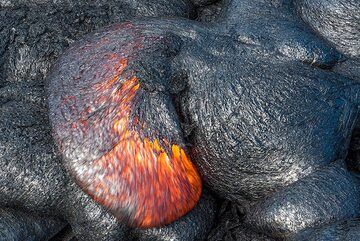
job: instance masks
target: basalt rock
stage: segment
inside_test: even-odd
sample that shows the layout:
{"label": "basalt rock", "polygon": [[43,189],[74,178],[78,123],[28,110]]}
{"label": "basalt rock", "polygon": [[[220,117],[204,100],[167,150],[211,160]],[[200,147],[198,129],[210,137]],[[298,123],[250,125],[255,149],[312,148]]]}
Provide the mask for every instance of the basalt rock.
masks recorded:
{"label": "basalt rock", "polygon": [[216,225],[213,230],[209,234],[207,241],[216,241],[220,240],[229,241],[235,240],[254,241],[272,241],[276,240],[272,238],[263,233],[257,232],[250,227],[246,224],[244,222],[245,213],[243,209],[235,203],[232,203],[228,201],[224,201],[221,206],[219,212],[218,217],[218,221]]}
{"label": "basalt rock", "polygon": [[354,219],[351,219],[338,222],[332,224],[304,230],[294,237],[292,239],[296,241],[308,240],[311,241],[324,241],[329,240],[340,241],[354,241],[359,240],[360,236],[360,226],[359,219],[358,218]]}
{"label": "basalt rock", "polygon": [[[344,167],[334,160],[345,158],[352,130],[357,117],[360,86],[350,78],[309,65],[305,59],[301,63],[295,54],[293,59],[284,54],[274,55],[266,46],[246,44],[227,35],[227,27],[222,34],[217,27],[184,20],[176,19],[148,20],[118,24],[87,36],[60,59],[50,77],[50,114],[57,144],[63,154],[64,160],[82,188],[100,203],[108,207],[121,220],[136,216],[137,209],[130,200],[126,207],[118,207],[114,204],[104,202],[103,197],[114,187],[115,199],[122,200],[123,183],[110,177],[114,170],[121,169],[112,155],[105,159],[108,164],[98,171],[94,166],[109,151],[116,150],[125,130],[136,131],[129,140],[139,135],[153,143],[158,139],[169,139],[171,143],[179,143],[183,135],[190,144],[190,157],[197,165],[206,184],[219,194],[243,206],[246,211],[245,215],[252,218],[245,220],[249,227],[277,238],[286,238],[308,227],[346,218],[352,218],[358,214],[358,182]],[[114,125],[115,119],[123,120],[121,110],[129,110],[133,125],[124,120]],[[92,186],[91,180],[96,180],[98,175],[105,177],[108,186],[96,185],[98,189]],[[119,93],[119,100],[134,101],[128,108],[122,107],[122,101],[112,102]],[[96,127],[101,120],[107,121],[99,125],[110,131],[105,135]],[[122,96],[122,93],[134,93],[136,89],[142,91],[140,96]],[[127,156],[130,149],[121,148],[122,156]],[[128,208],[134,208],[134,214],[127,215]],[[112,78],[113,72],[118,69],[122,72]],[[332,204],[326,203],[330,196],[334,199]],[[110,81],[98,82],[99,76]],[[303,190],[301,198],[294,195],[302,192],[296,188]],[[95,78],[86,78],[86,71]],[[283,211],[286,218],[278,220]],[[178,120],[184,132],[179,132]],[[84,53],[82,57],[78,58],[76,53]],[[112,133],[113,127],[121,132]],[[107,50],[112,48],[114,57]],[[139,152],[147,147],[139,146]],[[124,57],[129,65],[122,63]],[[112,65],[115,69],[105,70]],[[146,110],[157,115],[142,112]],[[73,153],[87,153],[81,156]],[[173,99],[168,98],[171,94],[175,95]],[[292,51],[297,51],[297,43]],[[295,202],[286,201],[288,197]],[[310,212],[314,217],[308,218]]]}
{"label": "basalt rock", "polygon": [[[0,200],[1,206],[23,209],[49,217],[49,222],[44,219],[44,223],[51,222],[52,217],[60,217],[70,223],[76,236],[80,240],[126,240],[128,228],[120,223],[102,207],[98,205],[77,186],[63,169],[51,136],[46,99],[44,78],[48,73],[50,67],[62,52],[73,42],[88,32],[108,24],[139,16],[149,15],[154,16],[172,16],[191,17],[195,11],[191,4],[187,1],[116,1],[87,3],[86,1],[1,1],[0,19],[0,97],[1,132],[0,137]],[[202,212],[197,211],[194,215],[190,213],[187,219],[191,223],[193,219],[206,219],[209,223],[203,222],[201,228],[193,227],[193,236],[199,237],[204,235],[210,227],[213,217],[212,212],[206,212],[202,217],[197,216]],[[20,225],[16,232],[6,234],[14,237],[33,228],[26,220],[18,220]],[[177,237],[188,237],[188,229],[184,233],[175,223],[169,231],[177,230]],[[207,200],[204,205],[200,202],[200,208],[209,209],[213,208]],[[165,226],[159,234],[159,238],[168,230]],[[47,238],[52,233],[49,229]]]}
{"label": "basalt rock", "polygon": [[[227,236],[229,240],[238,237],[262,240],[291,239],[307,232],[311,238],[324,232],[321,227],[337,227],[337,222],[353,219],[359,214],[358,178],[344,166],[352,132],[358,117],[360,85],[355,74],[350,74],[339,66],[346,63],[344,56],[353,56],[357,33],[344,34],[346,38],[342,44],[340,36],[332,37],[342,32],[343,20],[331,34],[315,22],[329,23],[326,10],[317,18],[311,1],[232,1],[228,0],[210,13],[205,23],[179,18],[157,18],[128,21],[100,29],[103,24],[87,28],[73,39],[83,38],[64,53],[48,75],[49,63],[45,56],[41,77],[48,76],[50,117],[55,141],[61,157],[55,162],[44,162],[43,166],[14,159],[11,155],[3,155],[2,174],[1,204],[15,205],[45,213],[63,211],[62,215],[73,227],[78,237],[90,240],[114,240],[125,235],[127,223],[134,226],[151,226],[172,221],[191,209],[198,197],[199,182],[197,170],[206,186],[219,195],[234,202],[242,211],[243,217],[233,235]],[[148,221],[146,213],[153,207],[144,199],[143,192],[154,194],[154,188],[142,189],[145,180],[133,174],[138,170],[150,177],[153,185],[162,177],[138,156],[157,163],[164,159],[174,164],[179,158],[189,164],[175,170],[184,170],[183,174],[170,175],[183,187],[191,203],[180,199],[182,212],[165,211],[171,218],[152,216],[155,220]],[[31,148],[19,144],[34,141],[40,145],[36,155],[43,154],[43,146],[48,147],[49,160],[56,158],[49,134],[49,122],[40,121],[40,128],[45,128],[41,137],[23,136],[22,126],[31,127],[48,112],[43,100],[43,86],[39,86],[40,98],[21,107],[18,102],[4,101],[9,111],[3,113],[7,121],[4,127],[15,125],[12,120],[18,120],[19,131],[13,145],[16,151],[25,149],[24,157],[33,153]],[[39,76],[38,69],[24,61],[29,51],[26,46],[22,46],[17,63],[27,67],[15,72],[5,64],[1,72],[7,82],[4,94],[9,99],[18,97],[16,90],[28,90],[26,82],[10,76]],[[356,20],[356,9],[349,7],[354,1],[338,0],[329,2],[330,6],[342,3],[341,12],[348,11],[351,19]],[[34,185],[42,182],[44,188],[25,197],[20,195],[22,184]],[[164,204],[179,196],[171,184],[159,181],[169,194],[161,196]],[[124,157],[135,157],[139,165],[129,171],[117,163]],[[43,108],[35,119],[30,114],[36,104]],[[4,43],[25,40],[13,33]],[[347,233],[335,231],[330,234],[334,241]],[[31,31],[44,36],[41,26]],[[15,134],[9,133],[3,135],[4,143]],[[39,192],[52,193],[44,199]],[[127,192],[126,188],[134,186],[134,193]],[[99,30],[85,36],[93,27]],[[9,56],[13,55],[5,48],[0,48]],[[335,19],[344,16],[340,13],[330,18]],[[140,196],[140,205],[132,195]],[[79,187],[69,178],[68,173],[74,178]],[[31,202],[31,197],[42,197],[38,200]],[[156,230],[154,240],[161,239]],[[134,149],[127,143],[138,143]],[[100,206],[105,206],[117,219]],[[57,54],[52,54],[52,61],[58,58]],[[153,233],[142,237],[152,239]],[[18,183],[9,182],[16,176]],[[30,84],[36,83],[36,78],[30,79]],[[51,53],[63,52],[64,47]],[[61,158],[67,172],[59,163]],[[57,180],[50,187],[49,180]],[[23,19],[25,15],[20,14],[17,19]],[[156,204],[157,211],[163,204]],[[79,189],[89,194],[93,200]]]}
{"label": "basalt rock", "polygon": [[42,217],[23,212],[16,210],[6,209],[0,209],[0,241],[8,241],[27,240],[31,241],[44,240],[48,240],[51,238],[65,226],[65,223],[60,220],[54,219],[49,219],[45,217]]}
{"label": "basalt rock", "polygon": [[298,1],[295,1],[297,8],[303,19],[317,32],[335,45],[337,49],[346,55],[352,57],[358,57],[360,54],[360,37],[359,39],[360,31],[360,2],[356,0],[349,0],[345,1],[337,0],[317,0],[313,1],[307,0],[302,0]]}
{"label": "basalt rock", "polygon": [[273,237],[283,238],[287,238],[301,230],[321,224],[329,223],[335,220],[351,219],[357,217],[360,211],[359,192],[359,180],[346,170],[344,162],[338,161],[318,171],[307,176],[302,179],[278,192],[265,200],[260,202],[249,208],[246,215],[245,222],[252,227],[266,233],[272,233]]}

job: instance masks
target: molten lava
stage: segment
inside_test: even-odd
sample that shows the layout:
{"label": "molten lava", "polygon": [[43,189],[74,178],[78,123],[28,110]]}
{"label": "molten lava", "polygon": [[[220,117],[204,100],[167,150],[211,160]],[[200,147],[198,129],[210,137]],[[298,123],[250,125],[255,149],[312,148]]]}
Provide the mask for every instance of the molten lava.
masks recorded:
{"label": "molten lava", "polygon": [[[155,129],[152,135],[146,137],[142,130],[146,123],[142,123],[137,117],[132,117],[132,110],[136,101],[136,97],[144,93],[137,77],[133,75],[127,78],[122,75],[127,65],[127,60],[122,57],[114,67],[114,76],[106,81],[94,85],[96,92],[101,93],[95,102],[106,102],[116,103],[111,112],[116,114],[111,117],[111,131],[118,141],[111,150],[107,152],[100,158],[91,163],[91,176],[83,178],[86,182],[80,181],[80,185],[96,201],[107,208],[120,219],[127,221],[130,225],[140,227],[152,227],[167,224],[175,220],[185,214],[194,207],[201,195],[202,184],[199,174],[182,147],[175,143],[171,143],[166,139],[158,135]],[[108,98],[102,98],[106,94]]]}

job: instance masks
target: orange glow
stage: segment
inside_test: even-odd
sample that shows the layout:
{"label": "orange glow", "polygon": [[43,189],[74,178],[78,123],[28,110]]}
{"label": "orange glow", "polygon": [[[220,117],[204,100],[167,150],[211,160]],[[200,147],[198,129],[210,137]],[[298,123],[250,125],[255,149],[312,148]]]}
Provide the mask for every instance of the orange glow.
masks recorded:
{"label": "orange glow", "polygon": [[152,227],[167,224],[182,216],[192,209],[200,198],[202,186],[200,177],[194,165],[190,160],[183,148],[177,144],[172,144],[167,140],[157,135],[155,129],[152,137],[142,138],[141,130],[145,123],[141,123],[135,118],[130,118],[134,99],[140,91],[140,84],[136,76],[129,77],[120,84],[121,76],[127,65],[126,59],[121,59],[114,68],[115,75],[108,80],[94,86],[98,92],[109,91],[111,101],[117,104],[114,111],[117,115],[112,121],[112,131],[119,140],[113,148],[100,158],[92,163],[92,168],[99,171],[85,188],[86,192],[92,196],[97,202],[110,209],[118,218],[127,220],[130,225],[141,227]]}

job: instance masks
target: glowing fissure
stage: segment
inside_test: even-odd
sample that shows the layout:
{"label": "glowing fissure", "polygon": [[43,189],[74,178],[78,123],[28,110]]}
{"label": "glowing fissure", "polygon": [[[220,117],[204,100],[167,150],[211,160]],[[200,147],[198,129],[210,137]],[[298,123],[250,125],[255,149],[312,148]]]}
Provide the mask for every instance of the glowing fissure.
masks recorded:
{"label": "glowing fissure", "polygon": [[[113,148],[100,158],[92,163],[92,170],[100,170],[84,188],[95,200],[111,210],[115,210],[115,215],[121,219],[128,219],[129,224],[140,227],[152,227],[167,224],[177,219],[191,210],[200,197],[202,186],[199,174],[183,149],[178,144],[170,144],[168,140],[160,138],[154,129],[153,138],[141,138],[142,124],[130,117],[135,97],[139,93],[140,85],[138,78],[134,75],[122,82],[120,88],[116,88],[119,84],[123,72],[127,66],[127,60],[123,57],[114,68],[115,73],[112,78],[95,86],[97,93],[107,93],[110,89],[110,101],[117,103],[114,108],[115,117],[112,124],[112,131],[119,140]],[[128,213],[129,217],[122,217],[124,212]]]}

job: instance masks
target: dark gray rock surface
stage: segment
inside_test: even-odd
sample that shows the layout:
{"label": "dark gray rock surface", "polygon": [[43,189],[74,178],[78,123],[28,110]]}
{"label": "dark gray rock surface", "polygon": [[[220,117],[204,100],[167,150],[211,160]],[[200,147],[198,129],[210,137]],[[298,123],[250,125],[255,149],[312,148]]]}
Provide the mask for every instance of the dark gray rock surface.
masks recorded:
{"label": "dark gray rock surface", "polygon": [[[132,21],[142,31],[160,36],[175,36],[181,43],[174,47],[168,42],[169,49],[177,49],[176,56],[171,63],[171,93],[183,134],[192,158],[198,166],[206,185],[217,194],[234,202],[231,206],[239,208],[240,213],[221,212],[216,227],[209,236],[208,240],[271,240],[279,238],[293,240],[357,240],[359,223],[355,218],[359,215],[358,178],[344,166],[342,160],[348,158],[349,169],[359,171],[358,111],[360,91],[358,62],[359,20],[358,0],[293,1],[288,0],[222,1],[211,6],[210,1],[194,1],[197,9],[186,1],[117,1],[111,2],[45,1],[15,1],[1,0],[0,5],[0,99],[0,206],[18,207],[49,216],[63,217],[68,222],[79,240],[126,240],[130,237],[141,240],[187,240],[201,239],[210,226],[214,211],[209,211],[204,217],[204,210],[214,208],[213,201],[200,200],[202,206],[168,227],[140,232],[128,229],[81,191],[64,170],[52,140],[44,87],[50,67],[66,49],[85,34],[109,24],[147,15],[154,16],[178,16],[197,19],[206,23],[182,19]],[[24,226],[24,233],[32,227]],[[193,227],[198,222],[205,226]],[[205,217],[209,223],[201,221]]]}
{"label": "dark gray rock surface", "polygon": [[337,49],[346,55],[353,57],[358,57],[360,54],[360,27],[359,29],[360,21],[360,2],[356,0],[341,1],[335,0],[301,0],[296,2],[297,8],[304,20],[315,30],[336,46]]}
{"label": "dark gray rock surface", "polygon": [[4,209],[0,209],[0,241],[15,241],[24,240],[31,241],[48,240],[54,236],[64,227],[65,227],[65,223],[57,219],[50,219],[46,217],[42,216],[38,216],[23,212],[18,210],[14,210],[6,208],[2,208]]}
{"label": "dark gray rock surface", "polygon": [[311,241],[324,241],[328,240],[339,241],[355,241],[360,239],[360,228],[359,219],[357,218],[355,219],[351,219],[334,223],[327,225],[314,228],[306,229],[294,237],[293,236],[293,240],[298,241],[308,240]]}
{"label": "dark gray rock surface", "polygon": [[[1,119],[0,126],[0,158],[1,162],[0,175],[0,202],[2,206],[19,207],[50,216],[64,217],[71,225],[76,236],[81,240],[121,240],[127,236],[127,228],[120,224],[102,208],[96,204],[73,183],[60,164],[50,133],[45,90],[45,78],[52,64],[67,47],[86,33],[111,23],[120,21],[137,16],[171,16],[192,17],[195,11],[189,1],[98,1],[89,3],[86,1],[1,1],[0,20],[0,115]],[[198,232],[194,229],[193,235],[203,235],[209,227],[205,227]],[[15,232],[24,232],[32,226],[26,228],[24,223],[24,229]],[[211,211],[206,219],[211,223]],[[176,224],[171,229],[175,232]],[[35,240],[41,239],[39,235]],[[204,205],[209,208],[213,207]]]}

